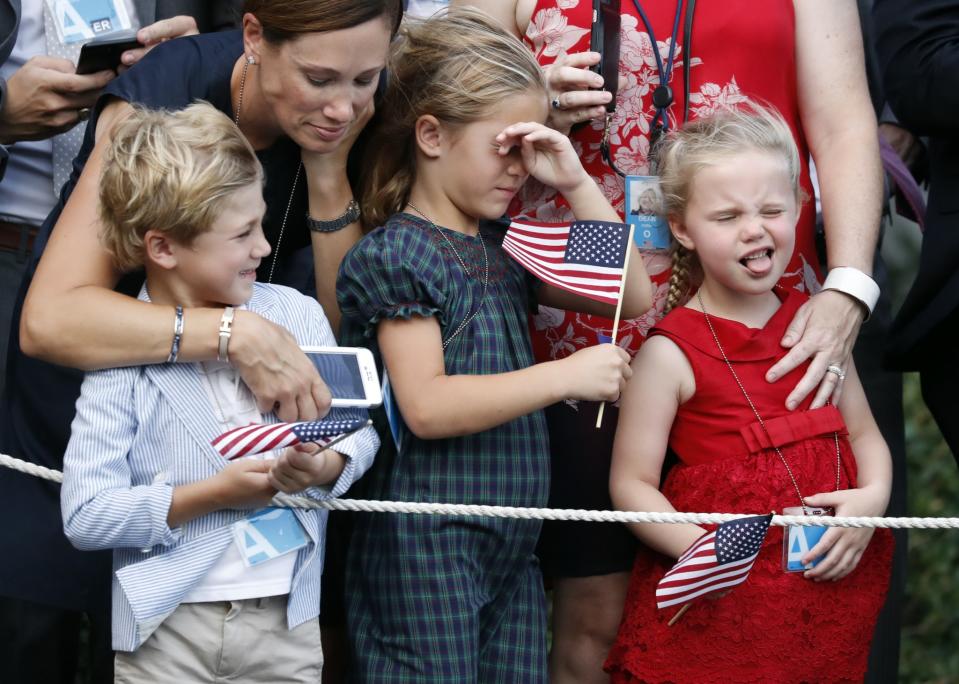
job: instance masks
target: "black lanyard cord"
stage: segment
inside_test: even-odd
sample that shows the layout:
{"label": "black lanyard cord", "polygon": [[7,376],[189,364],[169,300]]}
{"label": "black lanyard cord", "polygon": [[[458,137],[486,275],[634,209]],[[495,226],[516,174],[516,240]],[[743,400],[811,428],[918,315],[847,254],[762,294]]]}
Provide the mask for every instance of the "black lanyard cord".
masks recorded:
{"label": "black lanyard cord", "polygon": [[[652,26],[638,0],[632,0],[646,28],[656,61],[660,84],[653,90],[653,105],[657,108],[652,123],[649,158],[652,162],[651,167],[655,167],[655,147],[660,138],[669,128],[667,109],[673,102],[673,93],[668,84],[671,79],[677,41],[680,18],[684,3],[686,7],[683,40],[683,47],[685,54],[683,61],[684,100],[683,107],[683,122],[688,122],[690,86],[689,82],[693,17],[695,8],[695,0],[677,0],[677,5],[668,62],[664,67]],[[603,160],[621,177],[627,176],[614,164],[609,147],[609,137],[614,111],[608,111],[600,147]],[[654,168],[650,170],[655,173]]]}

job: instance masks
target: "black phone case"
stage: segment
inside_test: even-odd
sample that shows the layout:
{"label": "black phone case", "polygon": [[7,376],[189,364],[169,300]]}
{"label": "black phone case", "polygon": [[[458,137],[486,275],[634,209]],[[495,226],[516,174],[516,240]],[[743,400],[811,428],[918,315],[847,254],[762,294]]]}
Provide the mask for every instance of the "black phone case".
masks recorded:
{"label": "black phone case", "polygon": [[115,69],[120,66],[122,54],[128,50],[142,47],[135,37],[126,36],[119,38],[94,40],[83,45],[79,57],[76,73],[81,75],[94,73],[109,69]]}
{"label": "black phone case", "polygon": [[601,57],[600,62],[592,69],[604,79],[604,89],[612,93],[613,97],[606,106],[608,112],[614,111],[618,87],[620,48],[620,31],[621,27],[620,0],[593,0],[593,21],[591,31],[591,51],[600,53]]}

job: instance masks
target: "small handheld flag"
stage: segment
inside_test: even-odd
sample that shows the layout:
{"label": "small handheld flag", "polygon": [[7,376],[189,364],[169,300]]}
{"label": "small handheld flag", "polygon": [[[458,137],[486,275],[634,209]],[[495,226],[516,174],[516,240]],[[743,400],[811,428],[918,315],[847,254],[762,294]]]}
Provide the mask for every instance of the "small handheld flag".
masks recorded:
{"label": "small handheld flag", "polygon": [[614,305],[619,303],[631,227],[625,224],[601,221],[576,221],[569,225],[513,221],[503,241],[503,249],[527,270],[544,282],[592,299]]}
{"label": "small handheld flag", "polygon": [[327,447],[354,432],[370,424],[369,418],[352,418],[343,420],[327,420],[289,423],[254,424],[229,430],[210,442],[218,452],[229,460],[270,451],[274,449],[310,442]]}
{"label": "small handheld flag", "polygon": [[686,603],[702,596],[733,587],[745,581],[758,555],[772,519],[772,513],[761,516],[745,517],[721,523],[716,530],[703,535],[680,556],[677,562],[658,583],[656,591],[657,605],[659,609]]}

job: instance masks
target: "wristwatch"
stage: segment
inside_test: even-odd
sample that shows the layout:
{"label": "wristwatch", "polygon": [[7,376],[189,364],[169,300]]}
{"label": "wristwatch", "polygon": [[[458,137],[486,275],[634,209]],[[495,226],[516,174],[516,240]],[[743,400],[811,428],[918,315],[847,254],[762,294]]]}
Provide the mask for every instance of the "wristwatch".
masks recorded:
{"label": "wristwatch", "polygon": [[308,214],[306,217],[308,226],[311,231],[328,233],[337,231],[357,221],[360,216],[360,205],[354,198],[348,205],[344,213],[338,217],[330,220],[319,220],[315,219]]}

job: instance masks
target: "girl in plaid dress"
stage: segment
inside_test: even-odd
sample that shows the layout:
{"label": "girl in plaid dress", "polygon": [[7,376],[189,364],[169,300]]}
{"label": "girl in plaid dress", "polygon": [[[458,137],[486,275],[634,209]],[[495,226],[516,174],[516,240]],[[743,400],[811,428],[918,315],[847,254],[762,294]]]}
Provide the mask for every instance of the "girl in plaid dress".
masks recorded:
{"label": "girl in plaid dress", "polygon": [[[370,148],[375,151],[363,207],[381,224],[346,255],[337,281],[345,344],[370,344],[382,362],[404,422],[364,482],[366,496],[380,499],[530,506],[545,505],[549,486],[548,442],[542,407],[566,398],[616,399],[629,375],[627,354],[613,344],[587,348],[560,361],[534,365],[525,317],[535,300],[609,315],[613,308],[536,282],[502,251],[503,225],[496,222],[529,174],[566,195],[577,217],[618,223],[618,216],[583,169],[567,137],[545,127],[548,101],[541,69],[523,45],[480,12],[463,10],[408,25],[392,59],[390,86],[380,112],[383,122]],[[541,523],[531,520],[377,514],[358,516],[347,565],[348,618],[356,682],[546,682],[545,596],[534,552]],[[641,266],[629,274],[623,308],[638,313],[651,303],[649,280]]]}

